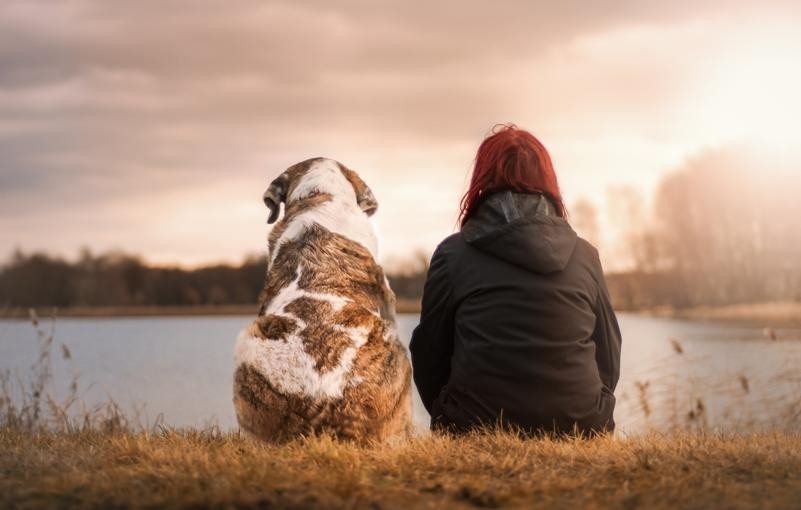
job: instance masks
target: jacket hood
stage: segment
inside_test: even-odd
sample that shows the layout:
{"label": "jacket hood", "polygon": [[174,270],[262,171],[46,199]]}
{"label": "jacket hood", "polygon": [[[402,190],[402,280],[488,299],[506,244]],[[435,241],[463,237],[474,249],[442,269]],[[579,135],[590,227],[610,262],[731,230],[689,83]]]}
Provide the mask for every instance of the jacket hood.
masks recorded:
{"label": "jacket hood", "polygon": [[485,199],[463,227],[461,232],[467,243],[493,256],[536,273],[548,274],[564,270],[572,256],[578,236],[566,220],[558,216],[549,200],[540,194],[518,193],[510,191],[495,192]]}

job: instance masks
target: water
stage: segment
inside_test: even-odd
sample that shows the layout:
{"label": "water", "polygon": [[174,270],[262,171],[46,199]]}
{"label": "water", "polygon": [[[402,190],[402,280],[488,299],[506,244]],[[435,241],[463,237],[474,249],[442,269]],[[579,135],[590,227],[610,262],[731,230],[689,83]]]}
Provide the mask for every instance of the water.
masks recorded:
{"label": "water", "polygon": [[[765,339],[761,327],[671,320],[621,314],[619,318],[624,340],[616,417],[620,431],[635,432],[674,425],[707,425],[738,429],[761,424],[785,426],[801,399],[801,330],[777,330],[779,341]],[[214,423],[225,429],[236,427],[232,402],[232,351],[237,332],[251,321],[251,317],[167,317],[92,319],[59,319],[54,325],[45,320],[42,325],[55,331],[53,358],[57,395],[64,395],[73,374],[79,374],[81,396],[89,406],[112,398],[126,409],[138,408],[142,423],[153,422],[159,414],[170,425],[203,427]],[[26,320],[1,320],[0,325],[0,371],[9,370],[25,380],[39,351],[35,328]],[[403,341],[407,343],[418,316],[401,314],[398,327]],[[424,429],[429,418],[415,393],[414,411],[415,423]],[[60,344],[66,345],[71,352],[71,360],[62,360]],[[683,352],[676,352],[675,341]]]}

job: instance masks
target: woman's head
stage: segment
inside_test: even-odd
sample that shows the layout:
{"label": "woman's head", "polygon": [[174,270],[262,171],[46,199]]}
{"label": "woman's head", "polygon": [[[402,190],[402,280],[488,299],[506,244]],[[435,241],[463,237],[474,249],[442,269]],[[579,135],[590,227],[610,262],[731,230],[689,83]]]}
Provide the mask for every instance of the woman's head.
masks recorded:
{"label": "woman's head", "polygon": [[566,211],[549,154],[541,142],[530,133],[511,124],[494,126],[492,134],[483,141],[478,150],[470,185],[461,202],[459,224],[463,226],[486,196],[496,191],[508,190],[527,193],[541,193],[550,199],[560,217],[566,217]]}

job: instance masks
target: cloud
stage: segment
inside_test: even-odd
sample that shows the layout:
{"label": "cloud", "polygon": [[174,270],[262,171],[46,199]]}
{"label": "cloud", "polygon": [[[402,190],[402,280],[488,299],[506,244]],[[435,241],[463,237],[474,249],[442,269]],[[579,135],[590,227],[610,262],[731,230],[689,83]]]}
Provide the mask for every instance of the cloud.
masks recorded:
{"label": "cloud", "polygon": [[[675,138],[677,121],[643,123],[644,118],[666,118],[703,61],[693,54],[697,45],[712,42],[723,18],[754,9],[750,2],[582,2],[471,2],[275,1],[244,0],[235,4],[206,1],[180,2],[176,0],[135,2],[8,0],[0,4],[0,207],[4,225],[0,244],[73,251],[78,245],[117,246],[156,257],[192,260],[231,258],[260,244],[259,225],[241,227],[257,209],[240,204],[260,195],[262,186],[289,164],[313,155],[330,155],[364,172],[382,200],[382,227],[390,252],[411,249],[428,222],[424,244],[428,248],[452,226],[452,215],[476,145],[494,121],[515,120],[547,138],[559,161],[576,168],[562,179],[567,187],[584,191],[627,172],[587,179],[593,155],[614,163],[628,151],[654,168],[677,161],[687,149],[685,140]],[[174,218],[200,218],[231,236],[231,243],[206,247],[203,232]],[[792,2],[775,2],[760,6],[759,13],[769,20],[794,8]],[[71,218],[58,235],[44,232],[52,218]],[[407,204],[426,196],[423,214],[409,215]]]}

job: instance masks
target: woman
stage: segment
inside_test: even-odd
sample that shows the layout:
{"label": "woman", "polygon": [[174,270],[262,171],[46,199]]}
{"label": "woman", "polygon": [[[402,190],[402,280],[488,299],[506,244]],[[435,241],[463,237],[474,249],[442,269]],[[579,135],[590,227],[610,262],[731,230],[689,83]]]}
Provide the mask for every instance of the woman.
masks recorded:
{"label": "woman", "polygon": [[549,155],[544,146],[531,134],[510,124],[496,131],[479,146],[470,186],[461,203],[460,231],[442,241],[433,255],[425,284],[420,324],[414,331],[410,346],[415,381],[424,404],[432,417],[431,428],[461,433],[482,426],[511,426],[532,434],[551,433],[594,434],[613,430],[614,391],[619,377],[621,336],[608,294],[597,250],[575,233],[566,220],[566,212]]}

